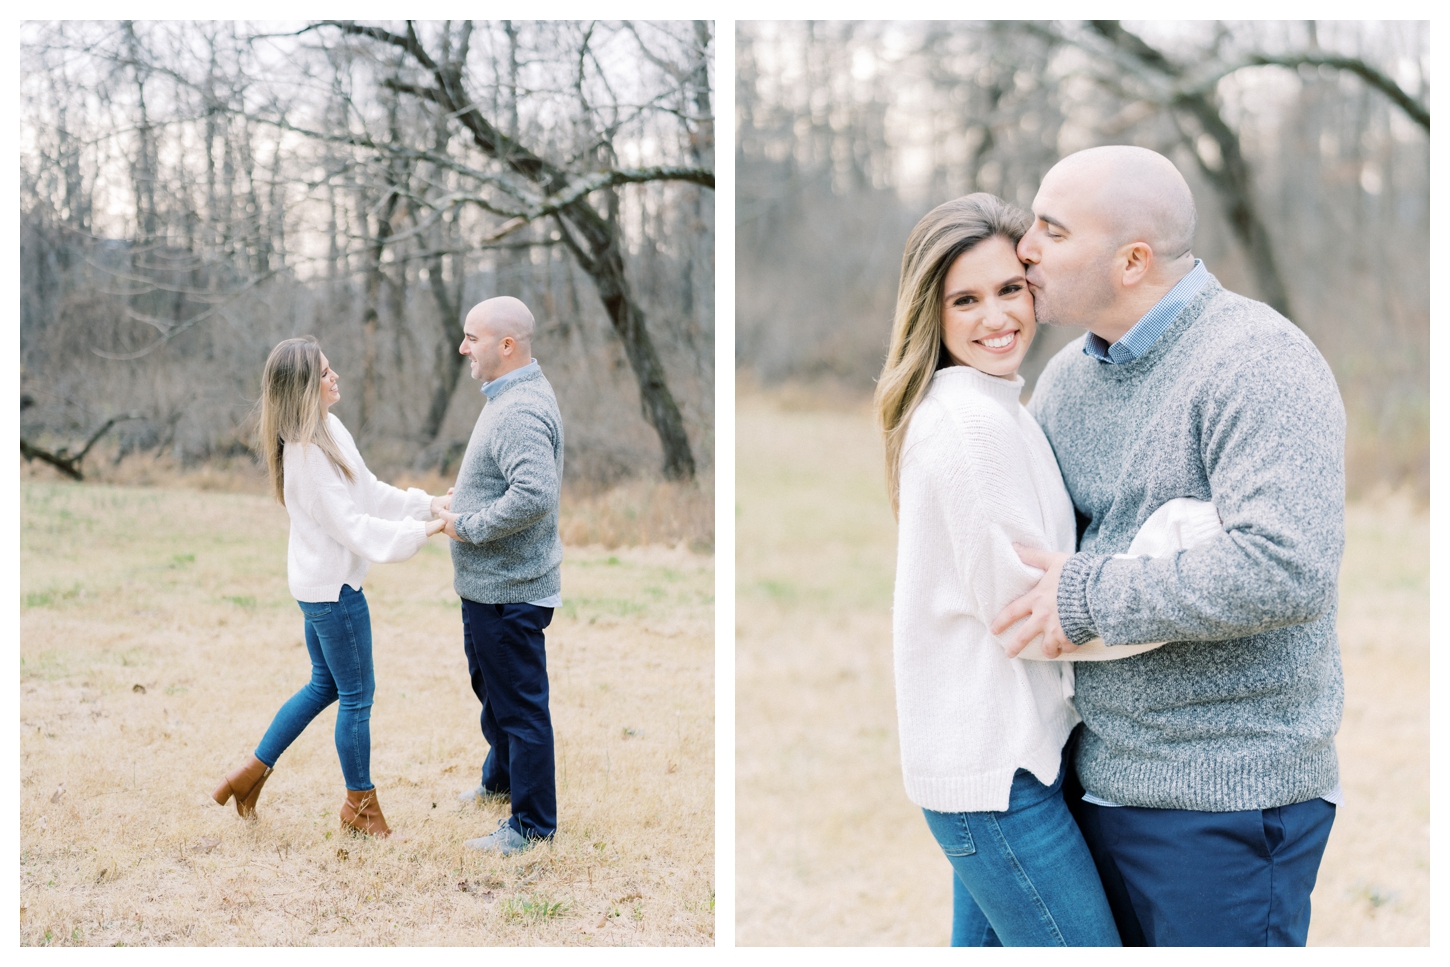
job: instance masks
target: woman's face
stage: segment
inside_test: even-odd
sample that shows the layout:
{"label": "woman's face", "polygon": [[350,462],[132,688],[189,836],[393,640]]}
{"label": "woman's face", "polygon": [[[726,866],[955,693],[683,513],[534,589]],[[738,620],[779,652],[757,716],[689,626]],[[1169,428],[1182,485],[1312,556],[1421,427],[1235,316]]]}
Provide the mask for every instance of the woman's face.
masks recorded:
{"label": "woman's face", "polygon": [[325,354],[320,354],[322,367],[321,386],[321,406],[325,415],[331,405],[340,400],[340,393],[338,389],[338,375],[331,368]]}
{"label": "woman's face", "polygon": [[944,344],[953,362],[999,377],[1014,378],[1035,334],[1033,300],[1026,283],[1023,265],[1017,257],[1015,247],[1007,238],[997,236],[979,243],[956,259],[948,270],[943,287],[942,323]]}

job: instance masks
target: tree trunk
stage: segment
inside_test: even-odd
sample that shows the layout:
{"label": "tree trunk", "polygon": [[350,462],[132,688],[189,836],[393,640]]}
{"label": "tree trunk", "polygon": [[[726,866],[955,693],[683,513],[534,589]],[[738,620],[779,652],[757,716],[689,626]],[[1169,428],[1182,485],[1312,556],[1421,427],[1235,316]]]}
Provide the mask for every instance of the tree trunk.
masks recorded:
{"label": "tree trunk", "polygon": [[377,230],[370,239],[362,329],[364,344],[360,426],[360,433],[367,434],[376,413],[377,398],[378,306],[383,281],[382,256],[392,232],[391,218],[398,201],[397,193],[391,193],[377,217]]}
{"label": "tree trunk", "polygon": [[[1293,319],[1287,289],[1279,272],[1268,230],[1259,214],[1253,191],[1252,174],[1235,132],[1228,126],[1209,95],[1200,91],[1175,94],[1169,108],[1194,119],[1198,127],[1216,143],[1220,159],[1216,166],[1199,151],[1188,131],[1184,136],[1202,171],[1215,189],[1233,232],[1244,247],[1249,269],[1253,274],[1262,299],[1286,317]],[[1136,35],[1124,29],[1118,21],[1090,21],[1092,29],[1147,68],[1172,79],[1179,79],[1184,74],[1182,68]]]}
{"label": "tree trunk", "polygon": [[1292,318],[1289,297],[1277,264],[1273,246],[1266,226],[1259,214],[1253,192],[1252,175],[1236,134],[1223,120],[1216,107],[1204,95],[1192,95],[1175,98],[1175,106],[1193,116],[1218,146],[1221,162],[1214,168],[1192,142],[1188,142],[1201,170],[1217,191],[1220,203],[1235,235],[1244,247],[1250,269],[1263,300],[1287,318]]}
{"label": "tree trunk", "polygon": [[466,365],[466,358],[456,351],[461,338],[461,277],[451,293],[443,272],[444,259],[441,253],[431,257],[428,262],[430,288],[436,304],[438,330],[434,345],[432,392],[429,408],[420,435],[425,441],[436,442],[453,395]]}
{"label": "tree trunk", "polygon": [[[592,277],[616,333],[620,336],[638,384],[644,414],[660,438],[663,454],[663,474],[668,480],[693,479],[696,469],[681,414],[666,381],[663,369],[648,332],[645,315],[634,296],[624,269],[618,228],[581,197],[554,215],[566,244],[584,271]],[[408,52],[418,64],[432,75],[437,87],[425,93],[445,112],[459,120],[480,150],[541,187],[546,197],[566,188],[570,174],[517,142],[484,117],[477,102],[463,90],[461,61],[437,63],[425,52],[411,28],[405,37],[379,29],[346,22],[334,24],[346,33],[378,39]]]}

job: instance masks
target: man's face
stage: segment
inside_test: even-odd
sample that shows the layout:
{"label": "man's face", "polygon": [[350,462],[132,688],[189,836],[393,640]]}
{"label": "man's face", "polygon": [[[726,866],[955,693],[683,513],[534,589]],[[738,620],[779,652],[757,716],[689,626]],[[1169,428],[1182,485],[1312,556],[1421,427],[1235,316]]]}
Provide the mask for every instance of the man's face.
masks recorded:
{"label": "man's face", "polygon": [[480,320],[470,317],[464,323],[464,336],[458,352],[470,358],[470,374],[473,379],[483,382],[489,382],[503,375],[505,362],[501,347],[505,341],[512,343],[512,337],[498,337]]}
{"label": "man's face", "polygon": [[1115,246],[1111,228],[1096,202],[1096,192],[1089,176],[1056,168],[1047,175],[1033,203],[1034,223],[1017,246],[1017,255],[1026,265],[1026,278],[1033,296],[1036,321],[1043,324],[1091,328],[1104,311],[1113,305],[1118,295],[1111,280]]}

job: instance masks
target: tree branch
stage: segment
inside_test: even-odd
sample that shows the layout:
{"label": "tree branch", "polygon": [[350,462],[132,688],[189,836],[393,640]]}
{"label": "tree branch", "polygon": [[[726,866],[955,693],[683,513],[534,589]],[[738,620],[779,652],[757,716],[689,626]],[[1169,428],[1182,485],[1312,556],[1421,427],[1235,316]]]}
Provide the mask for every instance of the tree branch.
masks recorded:
{"label": "tree branch", "polygon": [[1359,58],[1323,54],[1278,55],[1253,54],[1248,57],[1249,63],[1232,69],[1239,70],[1246,66],[1280,66],[1293,69],[1302,66],[1327,66],[1354,74],[1390,99],[1428,133],[1430,129],[1430,113],[1427,107],[1401,88],[1393,79]]}
{"label": "tree branch", "polygon": [[698,184],[713,190],[715,184],[713,172],[708,169],[673,166],[654,166],[642,169],[613,170],[589,175],[567,190],[553,196],[537,206],[511,219],[485,237],[485,241],[495,241],[530,222],[562,211],[594,191],[619,185],[670,180]]}

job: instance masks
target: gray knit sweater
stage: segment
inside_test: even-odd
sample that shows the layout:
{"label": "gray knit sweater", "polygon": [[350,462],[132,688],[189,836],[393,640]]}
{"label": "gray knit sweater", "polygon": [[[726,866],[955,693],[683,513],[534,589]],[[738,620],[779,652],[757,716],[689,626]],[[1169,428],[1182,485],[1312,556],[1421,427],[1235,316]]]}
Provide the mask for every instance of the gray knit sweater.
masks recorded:
{"label": "gray knit sweater", "polygon": [[[1334,740],[1341,718],[1344,691],[1336,630],[1337,579],[1344,541],[1344,411],[1334,378],[1310,339],[1269,307],[1225,290],[1213,278],[1141,359],[1115,367],[1087,357],[1076,339],[1049,361],[1029,405],[1051,443],[1079,517],[1080,549],[1064,566],[1057,599],[1064,632],[1078,644],[1100,635],[1108,645],[1168,640],[1161,648],[1119,661],[1078,664],[1075,701],[1086,726],[1076,762],[1085,789],[1097,797],[1132,806],[1220,811],[1267,808],[1310,800],[1334,789],[1339,778]],[[1154,509],[1176,496],[1213,501],[1227,533],[1209,543],[1162,558],[1116,559]]]}
{"label": "gray knit sweater", "polygon": [[540,372],[530,372],[507,385],[482,409],[460,467],[450,509],[460,515],[454,526],[461,540],[451,542],[456,591],[462,598],[481,603],[499,604],[535,601],[559,592],[562,546],[558,531],[558,508],[563,465],[563,427],[553,388]]}

